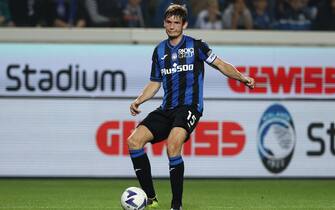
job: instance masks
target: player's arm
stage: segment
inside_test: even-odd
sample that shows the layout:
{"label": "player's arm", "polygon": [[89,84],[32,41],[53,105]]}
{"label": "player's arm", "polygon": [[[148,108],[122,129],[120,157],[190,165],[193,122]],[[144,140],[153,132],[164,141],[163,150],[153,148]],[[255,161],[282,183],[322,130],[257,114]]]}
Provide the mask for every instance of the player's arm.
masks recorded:
{"label": "player's arm", "polygon": [[161,86],[161,82],[151,81],[145,86],[145,87],[138,97],[131,103],[130,108],[131,115],[135,116],[136,115],[140,113],[139,106],[146,101],[150,99],[157,93]]}
{"label": "player's arm", "polygon": [[218,70],[222,73],[228,77],[233,79],[238,80],[243,83],[247,86],[252,89],[255,87],[255,82],[253,78],[249,77],[244,75],[240,72],[231,64],[222,60],[218,57],[216,57],[214,61],[211,64],[211,66]]}

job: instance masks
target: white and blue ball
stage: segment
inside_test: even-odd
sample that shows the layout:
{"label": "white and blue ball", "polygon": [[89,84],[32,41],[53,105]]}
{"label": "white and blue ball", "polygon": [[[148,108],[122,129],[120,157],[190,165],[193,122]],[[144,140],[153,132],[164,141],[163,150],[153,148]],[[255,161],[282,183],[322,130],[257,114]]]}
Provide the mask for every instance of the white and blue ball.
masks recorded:
{"label": "white and blue ball", "polygon": [[121,197],[121,205],[124,210],[144,210],[147,204],[147,196],[145,192],[140,188],[136,187],[128,187],[123,193]]}

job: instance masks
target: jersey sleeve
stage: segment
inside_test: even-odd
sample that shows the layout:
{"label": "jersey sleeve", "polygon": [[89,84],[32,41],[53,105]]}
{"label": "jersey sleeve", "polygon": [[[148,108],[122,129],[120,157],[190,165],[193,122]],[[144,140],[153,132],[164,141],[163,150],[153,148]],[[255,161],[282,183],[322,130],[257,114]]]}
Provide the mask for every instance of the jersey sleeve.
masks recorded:
{"label": "jersey sleeve", "polygon": [[152,64],[150,78],[151,81],[161,82],[162,81],[162,77],[161,75],[158,61],[157,48],[155,48],[155,49],[152,56]]}
{"label": "jersey sleeve", "polygon": [[208,44],[200,40],[196,40],[198,41],[198,48],[200,60],[204,61],[209,64],[211,64],[216,58],[217,57],[215,53],[209,48]]}

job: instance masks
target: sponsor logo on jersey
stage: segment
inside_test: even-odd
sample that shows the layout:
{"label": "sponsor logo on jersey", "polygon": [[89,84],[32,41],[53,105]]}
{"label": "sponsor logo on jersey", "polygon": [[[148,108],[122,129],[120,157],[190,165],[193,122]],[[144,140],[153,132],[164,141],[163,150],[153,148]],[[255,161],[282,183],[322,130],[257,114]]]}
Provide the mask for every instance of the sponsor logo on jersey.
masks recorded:
{"label": "sponsor logo on jersey", "polygon": [[163,60],[169,55],[165,54],[162,58],[161,56],[161,60]]}
{"label": "sponsor logo on jersey", "polygon": [[193,71],[194,67],[194,65],[192,64],[177,65],[175,62],[172,67],[173,68],[165,68],[161,69],[161,74],[163,75],[172,74],[177,72],[188,71]]}
{"label": "sponsor logo on jersey", "polygon": [[193,57],[194,55],[194,48],[182,48],[184,49],[179,49],[178,52],[178,58],[180,58]]}

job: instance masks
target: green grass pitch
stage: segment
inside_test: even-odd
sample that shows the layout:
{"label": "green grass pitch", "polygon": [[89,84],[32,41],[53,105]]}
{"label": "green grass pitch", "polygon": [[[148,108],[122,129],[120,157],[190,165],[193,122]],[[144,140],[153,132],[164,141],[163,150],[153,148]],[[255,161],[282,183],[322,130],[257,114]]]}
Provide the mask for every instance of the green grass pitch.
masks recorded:
{"label": "green grass pitch", "polygon": [[[335,180],[248,180],[202,179],[198,180],[192,179],[186,179],[184,186],[184,210],[222,210],[246,209],[263,210],[279,209],[292,210],[299,209],[303,210],[308,209],[335,209]],[[109,210],[117,209],[121,210],[119,201],[122,191],[129,186],[138,186],[137,180],[131,179],[6,179],[2,178],[0,181],[0,209],[13,210],[69,209],[82,210],[90,209],[95,210]],[[154,181],[160,204],[159,210],[169,210],[171,197],[169,180],[159,179]]]}

